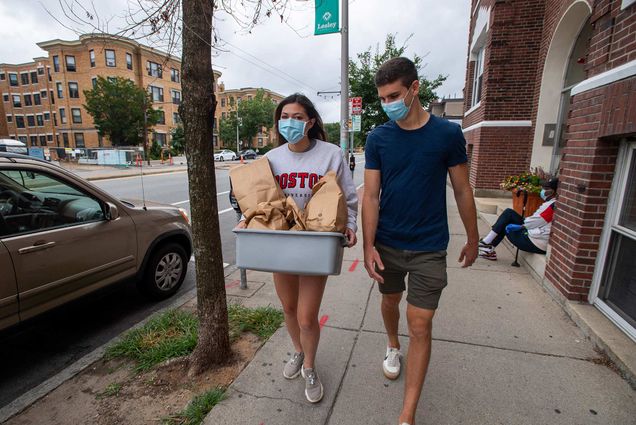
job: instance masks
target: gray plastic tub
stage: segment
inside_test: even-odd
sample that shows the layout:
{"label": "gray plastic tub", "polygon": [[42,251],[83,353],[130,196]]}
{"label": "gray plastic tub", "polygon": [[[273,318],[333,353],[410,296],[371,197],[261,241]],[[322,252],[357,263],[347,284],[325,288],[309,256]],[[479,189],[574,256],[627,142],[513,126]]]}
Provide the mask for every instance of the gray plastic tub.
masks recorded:
{"label": "gray plastic tub", "polygon": [[340,274],[343,258],[343,253],[346,240],[343,234],[330,232],[286,231],[242,229],[236,229],[236,262],[238,267],[252,270],[307,275],[336,275]]}

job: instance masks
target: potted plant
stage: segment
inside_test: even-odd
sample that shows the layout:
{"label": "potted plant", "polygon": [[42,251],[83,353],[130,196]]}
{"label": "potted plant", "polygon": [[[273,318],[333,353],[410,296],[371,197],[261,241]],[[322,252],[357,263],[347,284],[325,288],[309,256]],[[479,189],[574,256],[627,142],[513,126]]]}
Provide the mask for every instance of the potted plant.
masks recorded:
{"label": "potted plant", "polygon": [[501,188],[512,192],[513,208],[517,213],[522,214],[523,208],[523,190],[528,193],[526,207],[524,216],[530,216],[537,210],[544,201],[540,196],[541,188],[542,190],[541,181],[548,177],[543,168],[537,167],[527,172],[523,172],[517,175],[513,175],[506,177],[500,185]]}

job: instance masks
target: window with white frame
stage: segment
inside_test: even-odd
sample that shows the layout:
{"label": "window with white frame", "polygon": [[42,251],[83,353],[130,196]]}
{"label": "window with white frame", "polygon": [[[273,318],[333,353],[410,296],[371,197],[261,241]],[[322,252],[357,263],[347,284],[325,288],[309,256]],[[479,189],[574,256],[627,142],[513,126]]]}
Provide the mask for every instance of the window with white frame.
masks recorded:
{"label": "window with white frame", "polygon": [[79,87],[77,82],[70,82],[68,83],[69,93],[69,98],[79,98]]}
{"label": "window with white frame", "polygon": [[164,100],[163,88],[154,86],[149,86],[149,89],[153,102],[163,102]]}
{"label": "window with white frame", "polygon": [[133,58],[131,53],[126,53],[126,63],[127,69],[132,70],[133,68]]}
{"label": "window with white frame", "polygon": [[114,50],[106,49],[105,52],[106,67],[115,67],[116,65],[116,59],[115,52]]}
{"label": "window with white frame", "polygon": [[173,104],[180,104],[181,102],[181,92],[177,90],[171,90],[171,92],[172,100]]}
{"label": "window with white frame", "polygon": [[158,78],[162,78],[162,66],[158,63],[157,63],[149,61],[147,63],[147,71],[149,76],[157,77]]}
{"label": "window with white frame", "polygon": [[482,93],[483,74],[484,68],[484,55],[485,47],[481,47],[478,52],[476,58],[473,79],[472,95],[471,106],[475,106],[480,102]]}
{"label": "window with white frame", "polygon": [[71,108],[72,120],[73,123],[77,124],[81,124],[82,122],[81,109],[79,108]]}
{"label": "window with white frame", "polygon": [[41,114],[37,114],[36,117],[37,126],[39,127],[43,127],[44,126],[44,122],[43,115]]}
{"label": "window with white frame", "polygon": [[66,124],[67,122],[66,114],[65,109],[66,108],[60,108],[59,111],[60,120],[61,124]]}
{"label": "window with white frame", "polygon": [[57,82],[56,84],[57,94],[58,99],[63,99],[63,86],[61,82]]}
{"label": "window with white frame", "polygon": [[68,56],[65,56],[66,66],[67,71],[71,72],[75,72],[76,70],[76,65],[75,56],[70,55],[66,55]]}
{"label": "window with white frame", "polygon": [[22,107],[21,100],[21,96],[19,95],[12,95],[13,107],[17,108]]}
{"label": "window with white frame", "polygon": [[17,73],[9,73],[9,80],[10,86],[14,86],[14,87],[19,85]]}
{"label": "window with white frame", "polygon": [[94,50],[90,50],[89,53],[90,65],[91,67],[95,67],[96,65],[95,54]]}

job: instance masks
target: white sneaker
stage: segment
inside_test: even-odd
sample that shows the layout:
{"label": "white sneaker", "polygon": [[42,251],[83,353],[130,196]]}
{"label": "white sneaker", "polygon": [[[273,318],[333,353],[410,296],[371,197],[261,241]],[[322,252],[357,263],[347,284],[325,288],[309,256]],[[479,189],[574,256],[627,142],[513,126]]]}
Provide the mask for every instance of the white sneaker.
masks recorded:
{"label": "white sneaker", "polygon": [[402,355],[399,349],[395,348],[387,347],[386,355],[383,364],[383,371],[386,378],[393,380],[397,379],[400,374],[401,368],[401,359]]}

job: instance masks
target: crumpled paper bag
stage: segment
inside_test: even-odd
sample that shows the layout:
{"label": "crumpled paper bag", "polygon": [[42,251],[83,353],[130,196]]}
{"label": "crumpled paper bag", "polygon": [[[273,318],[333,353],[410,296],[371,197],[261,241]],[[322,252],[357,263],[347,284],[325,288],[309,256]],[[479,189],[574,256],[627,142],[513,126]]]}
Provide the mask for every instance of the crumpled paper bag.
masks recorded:
{"label": "crumpled paper bag", "polygon": [[241,209],[244,213],[255,208],[260,204],[265,202],[284,201],[286,197],[274,178],[268,159],[265,157],[251,163],[231,169],[229,174],[231,180],[233,193]]}
{"label": "crumpled paper bag", "polygon": [[337,182],[336,171],[330,171],[313,187],[312,196],[305,207],[305,221],[306,231],[336,232],[343,233],[346,228],[348,217],[348,210],[345,196]]}
{"label": "crumpled paper bag", "polygon": [[289,224],[291,226],[290,230],[295,231],[302,231],[306,230],[305,215],[304,211],[299,208],[295,201],[292,197],[287,197],[285,204],[286,212],[286,217]]}
{"label": "crumpled paper bag", "polygon": [[245,211],[244,215],[246,220],[247,229],[274,230],[289,230],[289,224],[287,218],[287,212],[285,208],[285,201],[279,200],[268,202],[261,202],[253,208]]}

